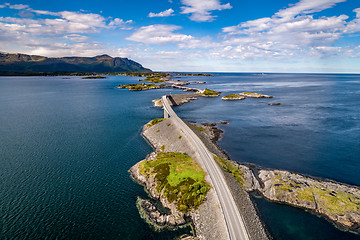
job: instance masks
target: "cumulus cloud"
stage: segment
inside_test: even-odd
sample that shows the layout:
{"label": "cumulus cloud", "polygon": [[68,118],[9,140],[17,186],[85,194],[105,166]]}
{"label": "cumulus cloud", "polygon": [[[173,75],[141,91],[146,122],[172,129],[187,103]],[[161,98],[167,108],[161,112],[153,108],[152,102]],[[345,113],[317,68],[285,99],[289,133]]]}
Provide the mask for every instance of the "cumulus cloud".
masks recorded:
{"label": "cumulus cloud", "polygon": [[79,33],[95,33],[100,31],[103,29],[111,28],[130,29],[129,24],[131,24],[132,20],[125,21],[121,19],[117,18],[109,20],[98,14],[66,11],[58,12],[54,12],[38,10],[33,10],[29,8],[27,10],[35,13],[39,15],[46,15],[55,16],[55,18],[43,18],[35,19],[23,17],[24,18],[4,17],[0,17],[0,23],[4,30],[13,31],[20,31],[33,34],[34,35],[51,35]]}
{"label": "cumulus cloud", "polygon": [[[89,42],[88,34],[97,33],[105,29],[130,29],[131,20],[126,21],[119,18],[104,17],[98,14],[91,13],[67,11],[55,12],[40,10],[35,10],[26,5],[19,4],[13,5],[7,3],[2,6],[18,10],[21,17],[0,17],[0,44],[3,50],[11,51],[14,47],[18,53],[19,50],[28,53],[44,54],[48,56],[73,55],[85,55],[95,53],[101,53],[108,50],[104,45],[97,43]],[[37,18],[32,18],[34,14],[41,16]],[[31,15],[23,14],[24,10]],[[70,40],[65,43],[64,40]]]}
{"label": "cumulus cloud", "polygon": [[186,6],[181,7],[182,11],[181,13],[184,14],[191,14],[190,19],[197,22],[209,22],[213,21],[216,16],[211,15],[213,10],[214,11],[216,10],[220,11],[226,9],[231,9],[232,7],[229,3],[225,4],[221,4],[219,0],[181,0],[182,4]]}
{"label": "cumulus cloud", "polygon": [[317,12],[333,7],[337,3],[344,2],[347,0],[315,0],[317,1],[311,0],[301,0],[301,1],[293,5],[288,8],[281,10],[275,14],[278,15],[276,16],[287,19],[291,18],[300,14],[305,14]]}
{"label": "cumulus cloud", "polygon": [[87,36],[76,34],[70,34],[72,35],[67,35],[63,37],[66,39],[68,39],[74,42],[85,42],[88,38]]}
{"label": "cumulus cloud", "polygon": [[149,17],[164,17],[173,16],[174,11],[171,7],[170,9],[168,9],[162,12],[158,13],[154,13],[150,12],[148,16]]}
{"label": "cumulus cloud", "polygon": [[360,30],[359,18],[360,10],[354,9],[357,18],[351,21],[346,21],[350,18],[346,15],[315,18],[311,13],[319,12],[325,9],[333,7],[336,3],[343,2],[346,0],[320,0],[316,1],[310,0],[301,0],[301,1],[277,12],[271,17],[257,19],[241,23],[236,26],[231,26],[223,28],[224,36],[223,44],[232,47],[232,52],[230,56],[242,58],[285,57],[296,55],[313,55],[323,56],[331,54],[338,55],[341,48],[334,48],[332,45],[346,33],[352,33]]}
{"label": "cumulus cloud", "polygon": [[191,35],[187,35],[173,32],[182,28],[180,26],[172,25],[168,25],[158,24],[156,25],[151,25],[142,27],[135,32],[129,37],[125,39],[129,40],[142,43],[153,44],[162,44],[175,43],[187,41],[193,38]]}
{"label": "cumulus cloud", "polygon": [[105,51],[103,45],[98,43],[78,43],[74,44],[58,43],[54,43],[56,44],[46,45],[48,44],[33,46],[28,49],[29,50],[24,51],[29,54],[36,55],[50,56],[54,57],[73,56],[94,56],[106,53],[112,55],[113,51]]}
{"label": "cumulus cloud", "polygon": [[128,25],[134,22],[133,21],[133,20],[124,21],[123,19],[115,18],[114,20],[110,21],[109,26],[116,27],[117,27],[124,30],[128,30],[132,29],[132,27]]}

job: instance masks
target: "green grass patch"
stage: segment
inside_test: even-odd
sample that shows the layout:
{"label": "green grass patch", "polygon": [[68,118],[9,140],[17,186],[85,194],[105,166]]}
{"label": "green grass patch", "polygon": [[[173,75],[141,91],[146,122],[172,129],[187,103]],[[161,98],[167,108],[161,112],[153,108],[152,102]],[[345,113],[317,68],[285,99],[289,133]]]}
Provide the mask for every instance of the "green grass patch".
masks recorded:
{"label": "green grass patch", "polygon": [[242,169],[240,169],[228,160],[219,157],[215,155],[214,154],[214,158],[226,172],[230,173],[243,187],[244,185],[244,174]]}
{"label": "green grass patch", "polygon": [[178,139],[181,139],[183,137],[180,135],[179,134]]}
{"label": "green grass patch", "polygon": [[161,83],[166,82],[160,78],[162,77],[152,76],[150,76],[145,79],[139,80],[141,81],[145,81],[153,83]]}
{"label": "green grass patch", "polygon": [[238,94],[231,94],[224,96],[223,99],[245,99],[245,97]]}
{"label": "green grass patch", "polygon": [[140,173],[147,176],[154,174],[158,185],[157,191],[159,192],[163,191],[165,197],[171,202],[175,202],[178,208],[182,212],[187,212],[193,209],[197,209],[204,200],[207,192],[210,188],[210,185],[206,183],[204,179],[205,173],[197,163],[191,158],[187,154],[170,152],[165,153],[163,152],[159,152],[156,160],[140,162]]}
{"label": "green grass patch", "polygon": [[360,201],[357,197],[352,194],[345,192],[338,192],[334,194],[330,190],[326,189],[325,191],[318,188],[314,188],[313,191],[319,195],[318,199],[322,207],[324,208],[331,213],[342,215],[346,214],[347,212],[354,211],[359,211],[360,205]]}
{"label": "green grass patch", "polygon": [[152,84],[148,84],[142,83],[140,84],[132,84],[122,85],[118,85],[118,88],[126,88],[132,91],[137,91],[153,89],[163,88],[167,86],[163,84],[158,85],[150,83]]}
{"label": "green grass patch", "polygon": [[203,93],[202,94],[202,95],[209,96],[216,96],[220,95],[220,93],[216,91],[208,89],[205,89]]}
{"label": "green grass patch", "polygon": [[195,126],[198,130],[202,132],[203,131],[205,131],[205,128],[201,126]]}
{"label": "green grass patch", "polygon": [[154,119],[150,121],[147,125],[147,127],[151,127],[165,120],[165,118],[157,118],[159,119]]}
{"label": "green grass patch", "polygon": [[355,211],[359,211],[360,207],[360,199],[354,195],[350,193],[344,192],[334,192],[319,185],[313,185],[307,186],[296,183],[288,178],[285,182],[279,174],[275,174],[275,180],[274,185],[276,192],[278,196],[286,192],[293,192],[293,197],[300,200],[304,200],[310,202],[315,202],[315,193],[318,197],[317,198],[316,204],[327,211],[334,214],[343,215],[348,212]]}

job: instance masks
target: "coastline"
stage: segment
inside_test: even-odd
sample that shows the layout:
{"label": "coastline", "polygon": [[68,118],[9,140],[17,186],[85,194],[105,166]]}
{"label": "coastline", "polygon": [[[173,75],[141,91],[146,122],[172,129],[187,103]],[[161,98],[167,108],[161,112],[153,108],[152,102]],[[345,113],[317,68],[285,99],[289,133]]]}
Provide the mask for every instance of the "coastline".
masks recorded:
{"label": "coastline", "polygon": [[[259,193],[263,197],[270,201],[282,203],[291,206],[308,210],[316,215],[324,218],[335,225],[339,229],[356,233],[360,233],[360,213],[359,209],[360,201],[360,188],[357,186],[353,186],[327,179],[323,179],[287,171],[272,169],[262,169],[252,164],[241,164],[231,160],[224,150],[219,147],[216,143],[221,137],[211,139],[210,142],[199,132],[193,124],[188,123],[191,129],[196,133],[209,149],[212,152],[219,156],[228,160],[244,172],[245,189],[248,195],[254,192]],[[288,180],[289,176],[295,179],[295,183],[285,184]],[[179,104],[173,104],[178,105],[183,104],[180,98],[186,98],[186,96],[181,97],[177,97]],[[232,177],[224,171],[229,183]],[[309,194],[313,196],[310,200],[306,198]],[[280,183],[274,178],[275,174],[279,179]],[[317,189],[322,189],[321,192],[317,192]],[[308,185],[309,181],[313,184]],[[273,178],[267,176],[270,174]]]}
{"label": "coastline", "polygon": [[[130,169],[131,176],[146,188],[152,198],[159,200],[163,206],[169,208],[170,212],[182,219],[189,218],[192,220],[196,235],[196,239],[227,239],[226,229],[221,212],[218,206],[217,199],[215,192],[212,188],[208,193],[205,201],[198,210],[189,212],[188,214],[182,215],[167,202],[165,197],[155,191],[154,182],[152,179],[146,180],[139,172],[138,168],[140,161]],[[171,119],[167,119],[149,128],[145,124],[142,135],[150,144],[154,148],[154,152],[148,155],[147,159],[142,161],[153,160],[156,154],[163,151],[186,152],[196,160],[196,153],[191,148],[186,139],[178,139],[179,130],[171,127]],[[232,192],[237,192],[240,197],[235,199],[241,214],[246,215],[245,222],[246,227],[252,239],[269,239],[265,229],[262,224],[253,204],[247,192],[243,189],[241,185],[236,182],[231,182]],[[188,122],[186,122],[191,128],[201,139],[210,150],[212,152],[222,157],[227,157],[223,150],[213,143],[220,139],[221,135],[213,126],[204,126],[204,131],[200,131],[196,126]],[[170,227],[181,226],[181,224],[169,224]],[[231,181],[231,176],[226,178],[227,182]],[[147,217],[147,221],[151,221],[151,217]],[[156,219],[152,224],[157,224]]]}
{"label": "coastline", "polygon": [[[322,191],[331,190],[332,194],[336,191],[338,192],[342,191],[353,194],[352,198],[358,203],[360,203],[360,187],[347,184],[328,179],[310,176],[290,171],[273,169],[267,169],[261,168],[253,164],[242,164],[231,159],[224,149],[223,149],[216,143],[221,139],[222,129],[219,137],[210,139],[212,143],[216,148],[219,155],[228,160],[233,164],[244,171],[244,185],[239,190],[237,184],[241,185],[227,172],[222,168],[224,174],[232,190],[235,189],[233,196],[236,198],[244,199],[244,196],[241,190],[245,190],[247,194],[252,194],[259,195],[269,201],[275,202],[310,211],[312,213],[327,220],[341,230],[351,232],[356,234],[360,234],[360,215],[359,210],[354,212],[347,213],[343,215],[336,214],[326,211],[325,207],[316,202],[301,202],[297,197],[287,198],[286,194],[281,195],[276,187],[276,183],[267,175],[271,174],[280,174],[281,175],[280,179],[286,181],[287,178],[294,178],[296,183],[300,184],[309,185],[312,181],[322,187]],[[289,183],[290,188],[286,190],[291,193],[293,188],[299,188],[299,186],[292,186]],[[208,126],[215,131],[220,131],[214,126]],[[205,140],[204,142],[206,146],[212,148]],[[241,204],[240,200],[237,204]],[[248,200],[252,203],[251,199]]]}

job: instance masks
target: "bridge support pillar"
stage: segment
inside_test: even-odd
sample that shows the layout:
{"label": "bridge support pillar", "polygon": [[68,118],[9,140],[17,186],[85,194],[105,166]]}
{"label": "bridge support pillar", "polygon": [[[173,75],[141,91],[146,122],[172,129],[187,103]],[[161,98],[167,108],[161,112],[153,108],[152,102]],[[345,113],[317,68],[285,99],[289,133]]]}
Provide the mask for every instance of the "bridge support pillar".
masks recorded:
{"label": "bridge support pillar", "polygon": [[169,118],[169,115],[165,109],[164,112],[164,118],[166,118],[164,119]]}

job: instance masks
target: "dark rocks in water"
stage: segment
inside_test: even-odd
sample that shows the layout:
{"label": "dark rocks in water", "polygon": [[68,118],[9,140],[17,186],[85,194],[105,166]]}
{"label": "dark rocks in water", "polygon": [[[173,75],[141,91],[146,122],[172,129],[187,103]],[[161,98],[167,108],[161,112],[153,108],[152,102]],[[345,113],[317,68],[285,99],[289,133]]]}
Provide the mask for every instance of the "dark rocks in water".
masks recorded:
{"label": "dark rocks in water", "polygon": [[108,77],[100,76],[85,76],[87,77],[82,77],[82,79],[105,79]]}
{"label": "dark rocks in water", "polygon": [[139,210],[140,214],[146,221],[157,229],[163,228],[166,227],[176,227],[184,225],[186,223],[185,219],[177,219],[173,216],[170,214],[171,215],[161,213],[155,205],[148,200],[140,199],[142,198],[138,197],[137,202],[137,206]]}
{"label": "dark rocks in water", "polygon": [[206,126],[214,127],[218,124],[216,122],[210,123],[203,122],[201,124],[204,126]]}
{"label": "dark rocks in water", "polygon": [[271,106],[274,106],[283,105],[280,103],[271,103],[267,105]]}
{"label": "dark rocks in water", "polygon": [[230,123],[227,121],[221,121],[220,124],[224,125],[228,125]]}

